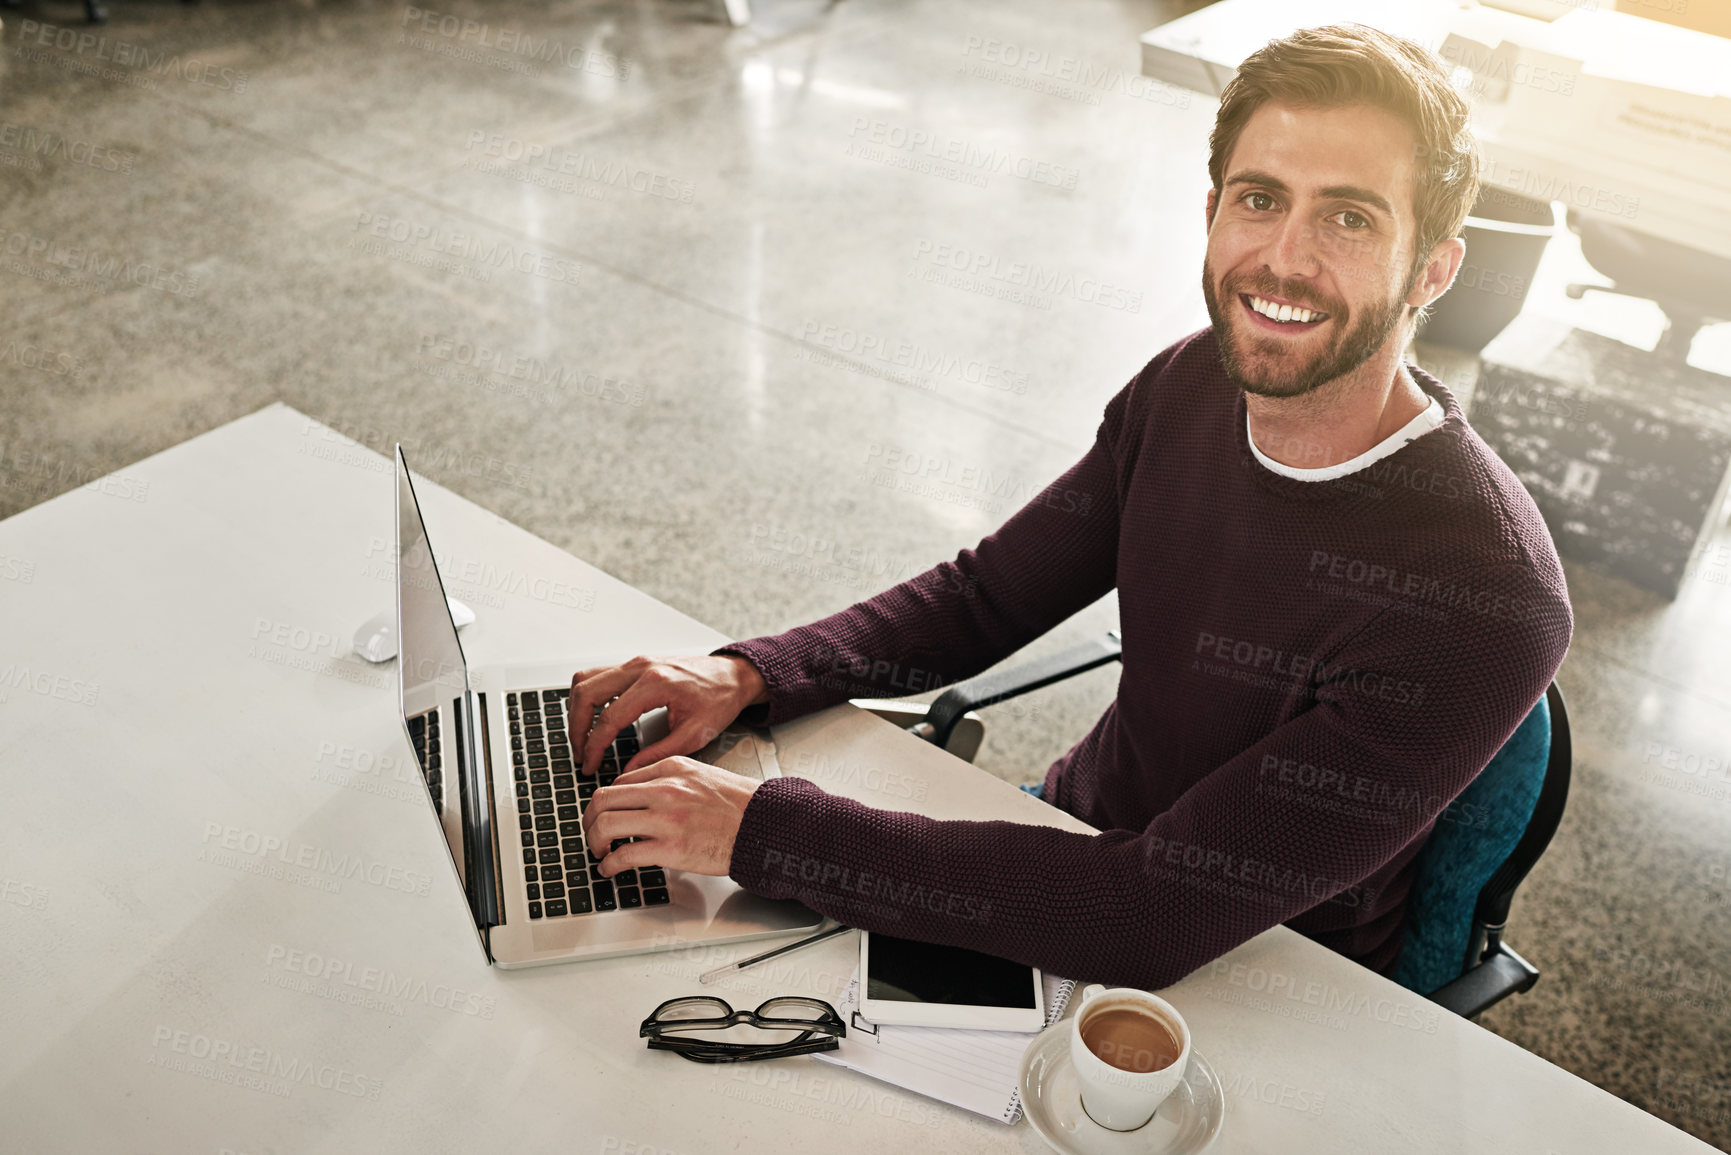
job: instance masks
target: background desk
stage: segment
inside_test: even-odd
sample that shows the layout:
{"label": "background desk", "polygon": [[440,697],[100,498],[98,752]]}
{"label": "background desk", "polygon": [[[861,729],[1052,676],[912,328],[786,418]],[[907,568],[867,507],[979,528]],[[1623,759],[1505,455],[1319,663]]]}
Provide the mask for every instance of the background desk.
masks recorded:
{"label": "background desk", "polygon": [[1731,215],[1724,211],[1731,180],[1731,41],[1608,9],[1610,4],[1556,6],[1562,16],[1547,21],[1454,0],[1221,0],[1211,6],[1153,29],[1141,36],[1142,72],[1165,82],[1216,97],[1250,53],[1298,28],[1357,21],[1415,40],[1453,64],[1482,65],[1485,56],[1448,45],[1451,32],[1494,50],[1504,40],[1517,47],[1509,61],[1487,68],[1475,88],[1473,127],[1481,148],[1484,184],[1543,201],[1561,201],[1584,214],[1723,257],[1731,257]]}
{"label": "background desk", "polygon": [[[698,973],[754,947],[705,948],[508,973],[485,967],[395,713],[393,673],[346,655],[352,629],[391,601],[390,462],[285,407],[274,406],[0,523],[0,784],[6,811],[0,854],[0,1146],[9,1151],[635,1151],[1044,1151],[1027,1125],[1010,1129],[814,1061],[708,1068],[644,1049],[635,1025],[662,998],[696,990]],[[1700,1142],[1280,927],[1169,990],[1230,1090],[1222,1152],[1707,1152]],[[712,648],[721,636],[435,485],[420,491],[452,590],[480,614],[463,638],[472,660]],[[875,805],[1086,827],[865,713],[843,705],[780,729],[783,768]],[[853,969],[852,935],[734,978],[722,992],[739,1006],[796,990],[835,999]],[[247,1056],[256,1073],[216,1055]]]}

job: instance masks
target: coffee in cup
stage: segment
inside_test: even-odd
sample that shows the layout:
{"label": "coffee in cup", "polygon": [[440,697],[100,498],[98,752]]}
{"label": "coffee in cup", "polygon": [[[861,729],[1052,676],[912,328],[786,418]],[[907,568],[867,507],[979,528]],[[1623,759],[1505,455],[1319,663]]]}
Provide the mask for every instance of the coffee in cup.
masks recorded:
{"label": "coffee in cup", "polygon": [[1081,992],[1081,1003],[1070,1023],[1070,1055],[1079,1080],[1083,1109],[1093,1121],[1110,1130],[1129,1131],[1144,1126],[1184,1078],[1192,1052],[1188,1026],[1176,1009],[1164,1000],[1146,991],[1090,985]]}

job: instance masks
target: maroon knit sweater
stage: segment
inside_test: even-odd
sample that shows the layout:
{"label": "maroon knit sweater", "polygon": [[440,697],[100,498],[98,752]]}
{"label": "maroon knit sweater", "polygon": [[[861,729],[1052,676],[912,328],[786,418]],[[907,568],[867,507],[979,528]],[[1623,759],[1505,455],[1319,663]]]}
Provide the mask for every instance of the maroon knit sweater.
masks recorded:
{"label": "maroon knit sweater", "polygon": [[817,623],[722,647],[762,671],[771,699],[754,714],[774,724],[851,697],[897,697],[969,677],[996,663],[1117,587],[1124,649],[1117,698],[1086,736],[1046,772],[1044,798],[1102,831],[1094,836],[1002,821],[936,820],[841,799],[796,776],[765,782],[747,807],[730,862],[731,878],[766,897],[792,897],[851,926],[985,951],[1081,980],[1160,989],[1279,922],[1385,973],[1398,958],[1413,862],[1434,824],[1534,706],[1563,660],[1573,625],[1562,569],[1534,501],[1470,427],[1453,395],[1415,366],[1417,383],[1446,406],[1446,422],[1364,469],[1331,482],[1288,479],[1256,462],[1247,441],[1245,397],[1224,374],[1211,328],[1166,348],[1108,403],[1094,445],[1080,461],[972,550]]}

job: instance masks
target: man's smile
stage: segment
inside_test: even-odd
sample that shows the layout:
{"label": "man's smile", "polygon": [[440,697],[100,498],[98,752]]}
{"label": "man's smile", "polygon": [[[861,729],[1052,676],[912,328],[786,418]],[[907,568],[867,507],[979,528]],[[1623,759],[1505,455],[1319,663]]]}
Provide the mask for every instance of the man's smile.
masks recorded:
{"label": "man's smile", "polygon": [[1264,331],[1292,334],[1308,332],[1317,328],[1330,317],[1327,313],[1279,302],[1255,294],[1241,293],[1237,295],[1246,313],[1250,314],[1253,324]]}

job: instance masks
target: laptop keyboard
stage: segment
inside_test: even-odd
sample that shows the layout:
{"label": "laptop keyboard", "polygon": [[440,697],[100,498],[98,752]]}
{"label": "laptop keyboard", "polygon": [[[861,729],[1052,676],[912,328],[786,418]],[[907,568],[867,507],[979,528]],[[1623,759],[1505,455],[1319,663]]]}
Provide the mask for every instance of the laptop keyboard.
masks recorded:
{"label": "laptop keyboard", "polygon": [[442,807],[442,762],[438,711],[435,709],[408,719],[408,727],[413,745],[424,774],[435,807]]}
{"label": "laptop keyboard", "polygon": [[580,819],[597,787],[610,785],[640,747],[634,723],[624,728],[604,755],[595,778],[578,777],[566,728],[568,688],[506,694],[514,780],[529,915],[531,919],[558,918],[671,903],[664,871],[657,866],[626,870],[607,880],[599,874],[599,860],[589,857]]}

